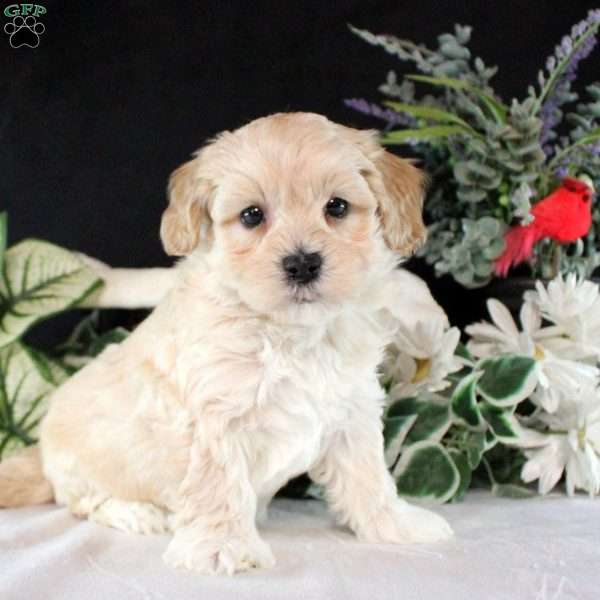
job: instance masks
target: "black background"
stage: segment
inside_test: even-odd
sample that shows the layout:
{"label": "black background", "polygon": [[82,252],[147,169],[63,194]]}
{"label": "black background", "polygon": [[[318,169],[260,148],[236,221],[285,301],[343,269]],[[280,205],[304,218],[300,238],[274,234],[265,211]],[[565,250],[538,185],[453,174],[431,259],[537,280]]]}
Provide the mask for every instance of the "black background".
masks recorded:
{"label": "black background", "polygon": [[[165,205],[165,186],[169,173],[208,137],[271,112],[297,110],[321,112],[333,120],[361,127],[377,127],[380,123],[352,112],[342,104],[345,97],[379,98],[377,88],[390,68],[414,73],[380,49],[371,47],[350,33],[347,23],[379,33],[390,33],[434,46],[436,35],[451,30],[455,22],[474,25],[472,49],[488,63],[500,65],[495,87],[505,99],[523,95],[559,39],[594,6],[593,2],[533,0],[407,1],[269,2],[186,1],[164,2],[134,0],[127,2],[44,2],[47,12],[41,19],[46,27],[39,48],[10,48],[7,35],[0,31],[0,209],[8,209],[10,242],[34,235],[87,253],[115,265],[140,267],[172,263],[162,250],[158,236],[160,215]],[[598,79],[598,52],[582,69],[582,80]]]}

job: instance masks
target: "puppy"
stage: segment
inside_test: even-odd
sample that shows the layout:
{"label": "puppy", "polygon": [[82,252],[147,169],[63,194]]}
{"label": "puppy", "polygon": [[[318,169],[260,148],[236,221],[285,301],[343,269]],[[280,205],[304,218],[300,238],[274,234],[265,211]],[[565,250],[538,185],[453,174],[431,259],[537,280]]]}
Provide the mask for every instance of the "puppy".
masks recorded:
{"label": "puppy", "polygon": [[275,564],[271,550],[258,533],[256,522],[276,492],[291,478],[305,472],[324,487],[332,510],[364,541],[390,543],[431,542],[448,538],[452,531],[441,517],[399,499],[384,460],[381,419],[384,396],[376,375],[385,347],[393,337],[399,308],[411,305],[405,296],[420,285],[420,296],[410,308],[413,318],[444,318],[422,282],[395,267],[425,238],[421,215],[423,176],[413,165],[382,150],[374,132],[353,130],[314,114],[292,113],[263,117],[233,132],[223,132],[171,175],[168,206],[162,218],[161,237],[168,254],[187,257],[175,268],[176,283],[153,312],[122,344],[111,346],[56,391],[42,425],[39,448],[30,449],[0,465],[0,505],[12,506],[54,499],[75,514],[118,529],[140,533],[173,531],[164,559],[169,565],[207,573],[229,573]]}

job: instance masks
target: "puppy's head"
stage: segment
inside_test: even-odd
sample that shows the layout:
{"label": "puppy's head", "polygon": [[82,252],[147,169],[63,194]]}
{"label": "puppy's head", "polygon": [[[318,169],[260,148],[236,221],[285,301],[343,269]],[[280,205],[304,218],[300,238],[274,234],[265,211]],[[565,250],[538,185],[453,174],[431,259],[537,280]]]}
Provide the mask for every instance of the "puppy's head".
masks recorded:
{"label": "puppy's head", "polygon": [[389,265],[409,254],[425,239],[425,229],[421,218],[423,179],[421,172],[409,163],[383,150],[378,143],[375,132],[354,130],[331,122],[319,115],[307,113],[289,113],[261,118],[233,132],[224,132],[173,173],[169,185],[169,205],[162,219],[161,236],[167,254],[181,256],[205,250],[228,287],[236,290],[241,299],[255,310],[265,312],[301,305],[336,305],[360,296],[374,280],[389,273]]}

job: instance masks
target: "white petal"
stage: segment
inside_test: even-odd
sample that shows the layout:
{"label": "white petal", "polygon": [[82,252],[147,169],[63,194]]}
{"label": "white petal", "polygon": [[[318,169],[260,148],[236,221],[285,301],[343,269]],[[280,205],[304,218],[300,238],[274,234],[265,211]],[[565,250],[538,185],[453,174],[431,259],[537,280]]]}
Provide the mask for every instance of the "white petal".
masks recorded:
{"label": "white petal", "polygon": [[537,305],[530,302],[524,302],[520,311],[520,319],[523,330],[524,331],[531,336],[539,330],[541,326],[541,313]]}
{"label": "white petal", "polygon": [[513,319],[508,309],[500,302],[493,298],[487,300],[487,307],[493,322],[504,332],[511,336],[517,337],[519,332]]}

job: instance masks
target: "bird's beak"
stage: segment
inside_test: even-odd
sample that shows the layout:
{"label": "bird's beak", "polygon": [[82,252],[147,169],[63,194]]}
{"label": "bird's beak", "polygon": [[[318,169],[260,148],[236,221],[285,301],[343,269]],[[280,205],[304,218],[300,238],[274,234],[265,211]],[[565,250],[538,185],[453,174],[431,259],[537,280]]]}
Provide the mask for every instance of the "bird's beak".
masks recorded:
{"label": "bird's beak", "polygon": [[591,190],[594,195],[596,192],[592,179],[587,175],[583,174],[577,177],[577,179],[578,179],[587,185]]}

